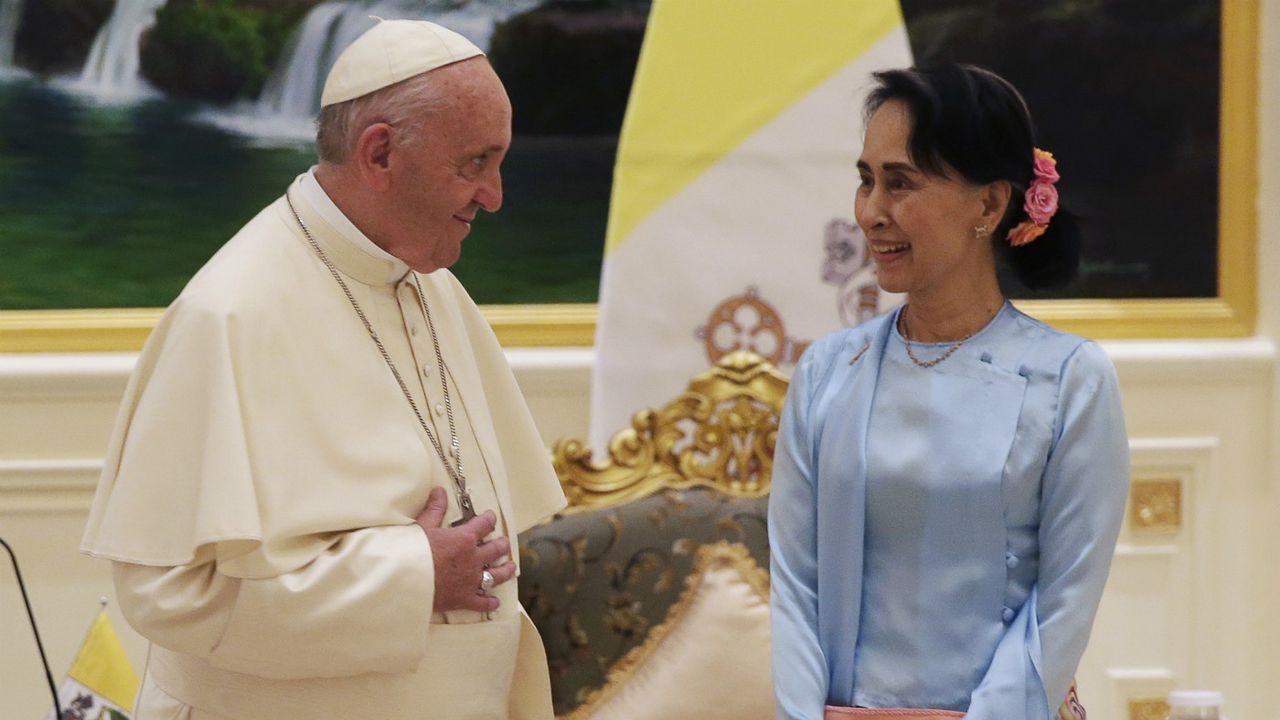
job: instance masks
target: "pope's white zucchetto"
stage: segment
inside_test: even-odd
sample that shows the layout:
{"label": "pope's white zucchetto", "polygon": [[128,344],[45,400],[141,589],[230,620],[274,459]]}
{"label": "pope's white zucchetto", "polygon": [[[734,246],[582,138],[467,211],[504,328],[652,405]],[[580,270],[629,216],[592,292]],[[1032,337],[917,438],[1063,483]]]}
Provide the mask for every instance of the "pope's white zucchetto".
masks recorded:
{"label": "pope's white zucchetto", "polygon": [[329,73],[322,93],[321,106],[325,107],[363,96],[419,74],[484,54],[478,47],[461,35],[440,25],[427,21],[399,20],[377,20],[375,25],[359,37],[341,53]]}

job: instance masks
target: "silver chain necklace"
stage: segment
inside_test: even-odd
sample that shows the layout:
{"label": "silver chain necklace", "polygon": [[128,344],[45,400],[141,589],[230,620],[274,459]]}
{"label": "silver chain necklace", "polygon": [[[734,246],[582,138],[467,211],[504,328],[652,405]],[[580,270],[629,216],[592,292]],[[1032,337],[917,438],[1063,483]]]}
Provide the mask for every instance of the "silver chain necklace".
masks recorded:
{"label": "silver chain necklace", "polygon": [[395,378],[404,396],[431,442],[440,460],[450,475],[455,485],[457,501],[463,516],[453,524],[458,525],[475,517],[476,513],[467,487],[460,449],[460,445],[451,405],[451,400],[443,358],[430,310],[426,303],[417,273],[411,270],[421,307],[428,325],[439,371],[450,436],[450,444],[455,460],[454,464],[450,463],[441,444],[414,400],[403,378],[378,335],[335,266],[323,251],[287,195],[286,202],[308,242],[338,284],[380,352],[386,364]]}

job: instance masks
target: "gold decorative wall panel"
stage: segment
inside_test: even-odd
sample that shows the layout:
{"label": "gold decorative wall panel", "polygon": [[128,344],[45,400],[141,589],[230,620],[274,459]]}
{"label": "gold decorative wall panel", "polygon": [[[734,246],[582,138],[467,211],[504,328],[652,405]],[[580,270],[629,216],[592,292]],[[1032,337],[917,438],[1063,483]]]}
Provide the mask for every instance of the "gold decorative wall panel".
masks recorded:
{"label": "gold decorative wall panel", "polygon": [[1131,698],[1129,702],[1129,720],[1167,720],[1171,709],[1164,698]]}
{"label": "gold decorative wall panel", "polygon": [[1181,481],[1177,479],[1139,479],[1132,482],[1130,492],[1130,526],[1134,531],[1153,533],[1175,533],[1181,528],[1182,520],[1181,493]]}

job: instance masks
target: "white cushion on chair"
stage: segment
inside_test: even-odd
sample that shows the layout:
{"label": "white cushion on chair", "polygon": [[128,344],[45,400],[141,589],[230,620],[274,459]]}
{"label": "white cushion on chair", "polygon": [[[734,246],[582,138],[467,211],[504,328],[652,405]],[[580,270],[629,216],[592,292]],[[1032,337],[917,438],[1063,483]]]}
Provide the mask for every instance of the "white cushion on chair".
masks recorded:
{"label": "white cushion on chair", "polygon": [[687,578],[687,588],[662,623],[651,630],[647,640],[613,666],[607,684],[593,694],[568,717],[572,720],[666,720],[673,718],[697,718],[701,720],[771,720],[775,717],[770,662],[770,630],[767,575],[740,544],[720,543],[701,547],[695,572]]}

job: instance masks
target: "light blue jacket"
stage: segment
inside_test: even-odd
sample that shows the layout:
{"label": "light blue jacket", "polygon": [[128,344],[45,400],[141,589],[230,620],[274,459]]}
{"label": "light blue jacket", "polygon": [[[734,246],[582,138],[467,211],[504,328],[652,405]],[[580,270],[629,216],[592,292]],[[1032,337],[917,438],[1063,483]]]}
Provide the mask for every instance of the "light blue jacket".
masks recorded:
{"label": "light blue jacket", "polygon": [[[994,606],[953,608],[955,621],[969,623],[973,617],[998,617],[989,663],[969,674],[981,678],[976,687],[950,688],[950,693],[969,698],[967,717],[977,720],[1049,720],[1065,696],[1085,647],[1110,564],[1123,513],[1129,478],[1128,448],[1115,373],[1104,353],[1094,343],[1054,330],[1007,305],[993,322],[937,368],[950,396],[964,399],[953,411],[973,418],[974,433],[965,453],[980,457],[976,467],[993,476],[974,486],[999,489],[993,522],[973,522],[946,534],[961,538],[964,562],[929,568],[929,548],[921,547],[926,566],[943,586],[973,585],[985,591],[959,597],[1000,598]],[[783,414],[775,456],[769,512],[774,675],[779,719],[820,720],[825,705],[854,705],[856,691],[854,662],[863,613],[876,613],[874,606],[863,609],[868,430],[884,354],[897,312],[822,338],[805,353],[794,374]],[[966,625],[941,634],[984,643],[982,633]],[[967,654],[954,648],[938,647],[938,662]],[[928,668],[906,665],[902,672],[925,672]],[[1022,558],[1021,569],[1014,573],[1011,558]]]}

